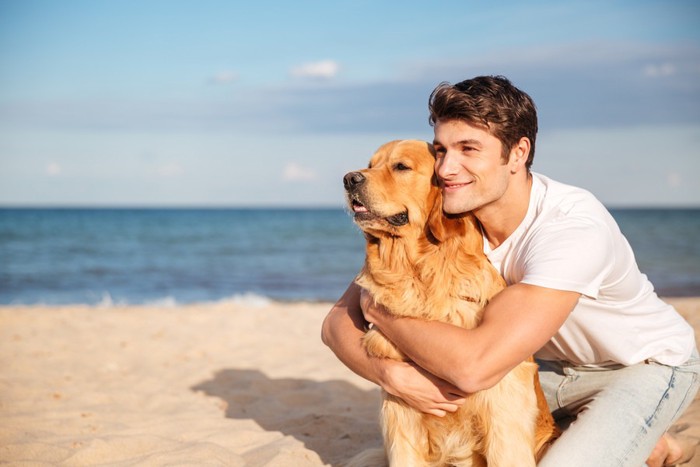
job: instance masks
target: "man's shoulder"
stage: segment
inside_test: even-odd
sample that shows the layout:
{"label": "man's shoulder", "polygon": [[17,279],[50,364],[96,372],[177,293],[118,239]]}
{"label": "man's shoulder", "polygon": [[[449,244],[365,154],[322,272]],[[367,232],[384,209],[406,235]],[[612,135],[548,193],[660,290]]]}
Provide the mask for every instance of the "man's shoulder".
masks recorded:
{"label": "man's shoulder", "polygon": [[541,174],[533,172],[533,180],[544,188],[547,197],[589,197],[595,199],[595,196],[589,191],[583,188],[558,181]]}
{"label": "man's shoulder", "polygon": [[602,203],[590,192],[584,189],[556,181],[538,174],[533,174],[533,186],[539,185],[539,193],[535,195],[537,199],[537,206],[536,213],[527,234],[529,244],[557,242],[568,245],[573,241],[583,244],[606,241],[612,238],[619,229],[614,219]]}
{"label": "man's shoulder", "polygon": [[596,217],[607,214],[607,209],[589,190],[557,181],[538,173],[533,173],[533,184],[537,189],[536,195],[538,199],[539,213],[547,213],[553,211],[563,215],[577,215],[592,216]]}

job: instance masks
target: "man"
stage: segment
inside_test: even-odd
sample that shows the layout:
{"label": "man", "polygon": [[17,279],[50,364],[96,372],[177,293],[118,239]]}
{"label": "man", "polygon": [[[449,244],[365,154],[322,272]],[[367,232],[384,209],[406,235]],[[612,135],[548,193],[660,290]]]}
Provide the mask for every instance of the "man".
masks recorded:
{"label": "man", "polygon": [[[684,455],[677,442],[663,433],[691,402],[697,390],[700,367],[692,328],[668,305],[659,299],[645,276],[639,272],[631,250],[612,217],[591,194],[531,172],[537,129],[536,109],[530,97],[502,77],[478,77],[455,85],[441,84],[430,96],[430,120],[435,132],[436,170],[443,192],[443,209],[448,215],[472,211],[482,226],[486,254],[509,284],[485,308],[483,322],[475,329],[467,330],[444,323],[392,317],[353,283],[324,320],[322,339],[350,369],[423,412],[439,416],[457,410],[467,394],[490,387],[530,354],[536,354],[541,365],[540,378],[554,416],[562,423],[575,419],[539,463],[543,466],[612,466],[671,465]],[[373,323],[412,360],[408,363],[369,358],[361,347],[360,338],[367,322]]]}

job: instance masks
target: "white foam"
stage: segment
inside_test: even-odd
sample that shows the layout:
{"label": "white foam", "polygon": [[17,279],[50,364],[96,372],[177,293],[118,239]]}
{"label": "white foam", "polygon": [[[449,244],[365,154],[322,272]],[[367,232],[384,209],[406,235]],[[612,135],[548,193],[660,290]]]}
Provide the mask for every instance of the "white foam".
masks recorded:
{"label": "white foam", "polygon": [[102,295],[102,299],[96,304],[96,306],[101,308],[114,306],[114,302],[112,298],[110,293],[108,291],[104,291]]}
{"label": "white foam", "polygon": [[260,308],[268,306],[273,301],[269,298],[252,292],[247,292],[242,294],[236,294],[230,297],[225,298],[217,301],[220,303],[233,303],[246,306]]}
{"label": "white foam", "polygon": [[177,307],[179,304],[175,298],[171,296],[167,296],[161,298],[148,301],[147,300],[144,304],[148,306],[167,307],[165,308]]}

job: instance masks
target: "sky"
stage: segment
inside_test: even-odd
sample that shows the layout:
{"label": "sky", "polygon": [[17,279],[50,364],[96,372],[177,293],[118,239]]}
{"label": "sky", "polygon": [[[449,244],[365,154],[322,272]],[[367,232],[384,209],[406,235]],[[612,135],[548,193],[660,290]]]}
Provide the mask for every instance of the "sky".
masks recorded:
{"label": "sky", "polygon": [[409,138],[433,141],[427,110],[428,94],[443,80],[453,83],[479,75],[503,75],[535,99],[540,122],[533,171],[588,189],[609,207],[700,207],[700,3],[695,1],[599,0],[574,2],[532,1],[276,1],[0,0],[0,206],[163,206],[182,207],[343,206],[342,175],[365,166],[375,149],[388,140]]}

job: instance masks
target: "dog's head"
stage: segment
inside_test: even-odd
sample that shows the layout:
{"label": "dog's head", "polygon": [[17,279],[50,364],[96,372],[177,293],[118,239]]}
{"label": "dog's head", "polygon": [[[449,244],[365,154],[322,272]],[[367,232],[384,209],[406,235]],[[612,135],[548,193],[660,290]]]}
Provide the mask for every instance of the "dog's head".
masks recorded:
{"label": "dog's head", "polygon": [[428,233],[437,241],[441,241],[452,231],[459,228],[458,223],[452,222],[443,215],[441,192],[434,175],[435,152],[431,144],[415,140],[402,140],[387,143],[381,146],[371,158],[368,168],[348,173],[344,177],[344,184],[347,196],[348,207],[354,214],[354,220],[364,232],[374,237],[392,236],[397,237],[408,236],[409,232]]}

